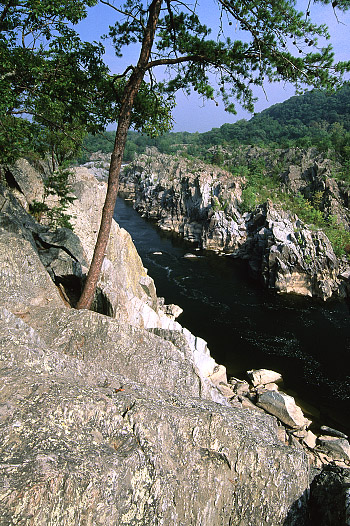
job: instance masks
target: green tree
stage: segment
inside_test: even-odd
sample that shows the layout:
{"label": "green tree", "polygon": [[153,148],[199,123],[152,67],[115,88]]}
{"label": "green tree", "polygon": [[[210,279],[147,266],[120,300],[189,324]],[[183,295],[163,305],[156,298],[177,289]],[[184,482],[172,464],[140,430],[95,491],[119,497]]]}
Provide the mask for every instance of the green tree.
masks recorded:
{"label": "green tree", "polygon": [[[132,118],[132,109],[138,93],[146,79],[157,100],[157,91],[171,98],[177,90],[182,89],[188,92],[192,89],[205,98],[221,97],[228,112],[235,112],[234,100],[238,100],[243,107],[253,112],[254,100],[252,86],[280,80],[291,82],[300,90],[303,85],[312,85],[318,88],[334,88],[339,82],[340,75],[350,69],[350,63],[339,63],[334,65],[331,45],[319,49],[318,36],[330,38],[325,25],[318,26],[311,22],[309,6],[305,13],[297,11],[293,0],[283,0],[279,2],[249,0],[243,3],[237,0],[220,0],[212,6],[218,6],[217,17],[221,22],[218,38],[210,39],[210,29],[202,23],[197,6],[189,7],[179,0],[153,0],[149,2],[137,0],[128,0],[121,9],[105,0],[100,0],[122,16],[109,31],[117,55],[121,55],[123,46],[133,43],[141,45],[138,63],[129,67],[116,80],[124,82],[119,107],[117,132],[109,173],[108,188],[97,242],[84,289],[77,308],[89,308],[92,302],[107,244],[117,196],[119,175],[128,131]],[[249,36],[246,42],[224,37],[227,29],[238,24]],[[154,70],[158,67],[166,68],[168,80],[157,82]],[[349,0],[343,0],[337,4],[339,9],[346,10],[350,4]],[[215,89],[212,83],[213,73],[219,80],[219,88]],[[162,126],[164,115],[155,123]],[[326,5],[329,0],[322,0]],[[228,28],[224,27],[227,19]]]}
{"label": "green tree", "polygon": [[[121,56],[124,46],[138,45],[140,50],[137,64],[132,64],[120,75],[110,76],[102,60],[102,45],[82,43],[69,24],[78,23],[86,14],[86,8],[99,0],[66,0],[60,3],[55,0],[9,0],[1,3],[0,22],[0,48],[3,68],[0,72],[0,115],[9,140],[11,134],[20,138],[15,145],[18,151],[26,144],[35,142],[37,134],[33,127],[42,128],[53,125],[51,114],[65,132],[74,121],[93,131],[111,119],[118,123],[109,173],[108,188],[97,242],[82,296],[78,308],[90,308],[107,245],[118,189],[119,174],[129,127],[154,135],[170,129],[174,94],[177,90],[194,91],[204,98],[216,101],[221,98],[227,111],[235,112],[235,100],[252,113],[254,106],[253,86],[263,86],[265,82],[285,81],[294,84],[298,91],[307,86],[332,89],[338,85],[342,74],[350,69],[349,62],[334,64],[331,45],[320,47],[318,37],[329,38],[326,26],[313,24],[310,14],[314,5],[309,1],[304,12],[297,11],[294,0],[268,0],[213,0],[212,17],[219,22],[219,33],[211,37],[211,30],[203,24],[199,2],[188,6],[180,0],[127,0],[123,6],[104,0],[99,1],[110,7],[116,18],[115,24],[110,27],[109,34],[117,56]],[[337,0],[331,7],[344,11],[350,7],[350,0]],[[237,27],[246,35],[241,41],[235,37]],[[32,120],[16,119],[16,115],[30,115]],[[154,72],[161,68],[161,78]],[[332,0],[320,0],[325,5]]]}
{"label": "green tree", "polygon": [[0,147],[2,162],[10,162],[30,152],[49,153],[60,160],[73,156],[80,146],[83,135],[87,131],[103,130],[108,122],[109,112],[113,110],[114,99],[112,90],[109,86],[108,69],[102,60],[103,48],[102,44],[82,42],[73,27],[87,15],[86,8],[95,4],[97,0],[40,0],[8,0],[0,3]]}
{"label": "green tree", "polygon": [[[66,212],[68,205],[76,199],[72,192],[72,188],[68,181],[70,173],[68,169],[61,168],[49,174],[44,181],[44,192],[42,201],[34,200],[30,206],[30,210],[33,216],[40,222],[44,220],[51,228],[64,227],[72,229],[73,228],[70,222],[71,217]],[[57,203],[53,206],[48,206],[46,202],[48,196],[56,196]]]}

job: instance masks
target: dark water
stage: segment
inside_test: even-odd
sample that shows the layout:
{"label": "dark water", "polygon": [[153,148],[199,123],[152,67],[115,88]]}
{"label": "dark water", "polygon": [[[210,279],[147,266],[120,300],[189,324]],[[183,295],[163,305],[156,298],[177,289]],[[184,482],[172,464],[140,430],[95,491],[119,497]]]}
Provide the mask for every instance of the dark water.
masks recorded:
{"label": "dark water", "polygon": [[[130,233],[146,268],[156,284],[158,296],[164,296],[166,303],[174,303],[185,309],[178,321],[196,335],[206,339],[213,358],[227,367],[228,374],[243,378],[247,370],[254,368],[270,368],[281,372],[287,389],[320,411],[323,422],[346,430],[350,430],[350,318],[348,304],[340,302],[323,302],[296,296],[279,295],[265,290],[249,277],[245,263],[226,256],[195,250],[194,245],[186,243],[177,236],[165,233],[139,216],[129,203],[118,199],[115,215],[117,222]],[[201,257],[197,259],[188,259],[183,256],[189,252]]]}

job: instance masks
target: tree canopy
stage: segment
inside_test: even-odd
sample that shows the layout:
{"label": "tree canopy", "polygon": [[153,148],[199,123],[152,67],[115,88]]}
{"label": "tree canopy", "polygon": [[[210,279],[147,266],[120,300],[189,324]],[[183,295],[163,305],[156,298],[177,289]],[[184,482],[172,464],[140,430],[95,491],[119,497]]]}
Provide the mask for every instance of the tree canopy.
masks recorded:
{"label": "tree canopy", "polygon": [[[235,112],[235,100],[251,112],[254,108],[253,86],[263,86],[267,82],[284,81],[293,83],[299,91],[306,86],[331,89],[339,85],[343,73],[350,70],[350,62],[335,63],[331,45],[321,44],[329,38],[327,26],[312,23],[312,12],[317,2],[307,2],[303,11],[297,9],[295,0],[216,0],[186,4],[180,0],[128,0],[123,4],[109,0],[99,0],[109,8],[114,19],[105,38],[111,42],[118,57],[131,44],[139,46],[139,59],[121,72],[112,75],[103,61],[103,47],[101,43],[82,42],[74,28],[88,14],[88,8],[96,4],[98,0],[67,0],[59,3],[55,0],[9,0],[0,3],[0,50],[1,56],[0,89],[1,146],[11,157],[11,150],[21,152],[26,144],[61,141],[58,132],[75,140],[73,131],[81,135],[86,130],[97,131],[114,119],[118,123],[109,176],[108,190],[95,252],[79,307],[88,307],[91,303],[95,285],[102,265],[118,189],[118,178],[128,131],[131,125],[152,134],[165,131],[171,126],[171,111],[176,90],[195,91],[202,97],[217,100],[220,96],[228,112]],[[209,10],[219,29],[215,35],[203,22],[202,9]],[[333,0],[330,13],[349,9],[350,0]],[[329,4],[331,0],[319,0],[320,4]]]}
{"label": "tree canopy", "polygon": [[103,130],[106,123],[104,108],[99,102],[99,93],[102,88],[105,93],[105,85],[100,83],[108,71],[102,60],[102,45],[95,43],[82,42],[73,28],[87,13],[86,9],[95,3],[94,0],[82,1],[67,0],[61,3],[56,0],[32,1],[9,0],[0,3],[2,10],[0,16],[0,144],[2,160],[11,160],[34,150],[42,154],[53,147],[58,155],[62,149],[75,151],[86,130],[95,131],[99,129]]}

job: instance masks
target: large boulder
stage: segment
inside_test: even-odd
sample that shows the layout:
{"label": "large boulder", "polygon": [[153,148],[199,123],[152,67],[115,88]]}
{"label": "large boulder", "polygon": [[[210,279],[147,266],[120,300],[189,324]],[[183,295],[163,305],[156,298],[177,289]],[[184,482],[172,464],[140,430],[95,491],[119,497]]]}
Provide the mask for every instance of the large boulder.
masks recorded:
{"label": "large boulder", "polygon": [[249,260],[250,269],[255,277],[261,279],[267,287],[275,289],[280,292],[291,293],[317,297],[325,300],[333,296],[343,297],[347,294],[343,282],[340,277],[341,267],[329,240],[321,230],[312,230],[300,221],[297,216],[283,210],[268,200],[265,204],[258,207],[250,216],[247,223],[248,236],[247,240],[239,249],[237,256]]}
{"label": "large boulder", "polygon": [[304,416],[302,411],[299,406],[297,406],[293,397],[284,393],[273,390],[267,390],[260,393],[258,397],[257,405],[275,416],[285,424],[293,428],[301,428],[306,426],[310,423]]}
{"label": "large boulder", "polygon": [[[97,236],[106,189],[105,183],[98,182],[85,168],[78,168],[72,171],[70,181],[76,199],[69,208],[75,232],[65,228],[61,228],[53,232],[46,227],[37,223],[32,217],[28,215],[9,189],[0,187],[0,198],[2,205],[2,213],[0,217],[0,232],[14,232],[28,240],[58,289],[51,284],[55,293],[61,295],[62,301],[74,306],[81,293],[82,283],[92,256]],[[148,276],[129,234],[113,221],[106,255],[101,272],[93,305],[94,310],[111,316],[124,323],[128,322],[135,327],[183,332],[185,344],[190,350],[202,382],[203,392],[211,393],[210,397],[218,401],[223,399],[208,379],[217,365],[207,349],[206,342],[194,336],[174,320],[174,306],[169,310],[157,296],[153,280]],[[19,188],[21,183],[21,172],[14,171]],[[38,275],[44,270],[39,266]],[[40,172],[36,176],[40,180]],[[32,271],[36,273],[36,266]]]}
{"label": "large boulder", "polygon": [[271,370],[263,369],[259,369],[257,370],[253,370],[247,371],[247,373],[253,386],[255,387],[268,384],[282,381],[282,377],[280,373]]}
{"label": "large boulder", "polygon": [[[86,321],[96,317],[98,328],[89,332],[89,340],[78,340],[75,346],[59,349],[49,334],[49,327],[36,329],[1,307],[0,328],[1,376],[0,405],[1,409],[0,442],[1,457],[0,524],[26,523],[37,526],[90,524],[99,525],[191,525],[262,524],[274,526],[280,524],[303,524],[303,510],[294,506],[308,486],[308,464],[303,451],[283,444],[278,440],[276,421],[267,415],[229,408],[190,396],[191,388],[184,379],[171,378],[171,372],[165,360],[157,378],[147,378],[149,368],[141,382],[124,377],[125,363],[118,354],[104,353],[106,326],[115,327],[116,321],[94,313],[76,313],[74,317],[81,317],[81,329]],[[58,336],[64,323],[69,330],[80,325],[72,324],[71,311],[63,308],[60,313],[61,323],[50,327]],[[138,332],[130,342],[137,360],[144,347],[144,342]],[[168,382],[174,387],[167,391],[161,388]]]}

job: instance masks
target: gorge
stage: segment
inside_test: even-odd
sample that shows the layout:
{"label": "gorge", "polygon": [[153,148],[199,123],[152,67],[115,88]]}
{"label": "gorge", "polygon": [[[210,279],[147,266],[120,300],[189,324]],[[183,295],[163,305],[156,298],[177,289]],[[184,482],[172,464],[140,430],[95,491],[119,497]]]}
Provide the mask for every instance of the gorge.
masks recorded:
{"label": "gorge", "polygon": [[[228,374],[243,379],[248,369],[266,367],[281,372],[288,388],[314,407],[314,412],[320,412],[323,420],[349,432],[347,415],[350,408],[349,376],[346,366],[350,349],[349,311],[346,302],[333,301],[329,302],[293,295],[280,295],[273,291],[268,292],[249,276],[246,263],[205,250],[194,250],[193,244],[184,242],[180,237],[161,230],[155,224],[144,219],[132,209],[132,203],[118,199],[115,216],[119,224],[129,231],[145,266],[156,283],[158,294],[166,297],[168,302],[180,305],[184,309],[178,320],[193,332],[206,340],[215,359],[226,366]],[[194,254],[194,258],[183,257],[189,253]]]}
{"label": "gorge", "polygon": [[[0,467],[2,476],[0,523],[14,525],[22,522],[36,526],[77,524],[116,525],[222,525],[235,524],[298,525],[317,524],[329,509],[325,491],[337,492],[332,500],[332,516],[343,522],[348,520],[347,497],[349,444],[346,439],[332,435],[318,438],[318,444],[310,445],[314,435],[305,428],[311,424],[301,415],[298,422],[284,424],[263,409],[263,399],[277,397],[262,385],[238,381],[228,384],[225,369],[211,357],[204,340],[192,334],[174,320],[175,306],[167,307],[157,295],[153,281],[142,264],[129,235],[114,222],[93,311],[78,311],[72,308],[92,252],[106,186],[96,181],[85,168],[76,168],[70,175],[75,198],[69,207],[75,233],[63,228],[53,231],[27,214],[28,205],[42,190],[43,165],[21,161],[1,169],[0,232],[1,303],[0,307],[1,383]],[[249,399],[258,399],[258,406]]]}
{"label": "gorge", "polygon": [[[299,150],[270,152],[266,153],[258,148],[235,149],[231,154],[231,163],[235,158],[241,159],[241,165],[238,169],[247,175],[233,175],[224,169],[213,165],[209,166],[198,160],[161,154],[154,149],[149,150],[124,169],[121,179],[120,194],[134,200],[136,210],[146,217],[156,220],[161,229],[178,232],[187,240],[195,243],[202,248],[230,253],[236,257],[248,260],[252,274],[269,288],[282,292],[289,292],[327,299],[332,297],[346,297],[350,267],[346,258],[337,258],[327,237],[321,229],[308,225],[286,207],[279,204],[282,195],[297,195],[297,204],[301,199],[300,213],[309,208],[313,211],[313,216],[320,217],[325,214],[336,218],[338,230],[348,223],[347,194],[348,188],[336,183],[331,174],[331,163],[313,152]],[[250,181],[261,177],[262,183],[253,201],[250,195],[248,212],[243,213],[247,189],[251,191]],[[258,175],[247,173],[247,162],[255,163],[263,161],[264,167],[260,167]],[[318,195],[320,211],[311,206],[309,194],[313,200]],[[276,174],[280,184],[280,191],[276,183]],[[282,167],[279,159],[285,160]]]}

